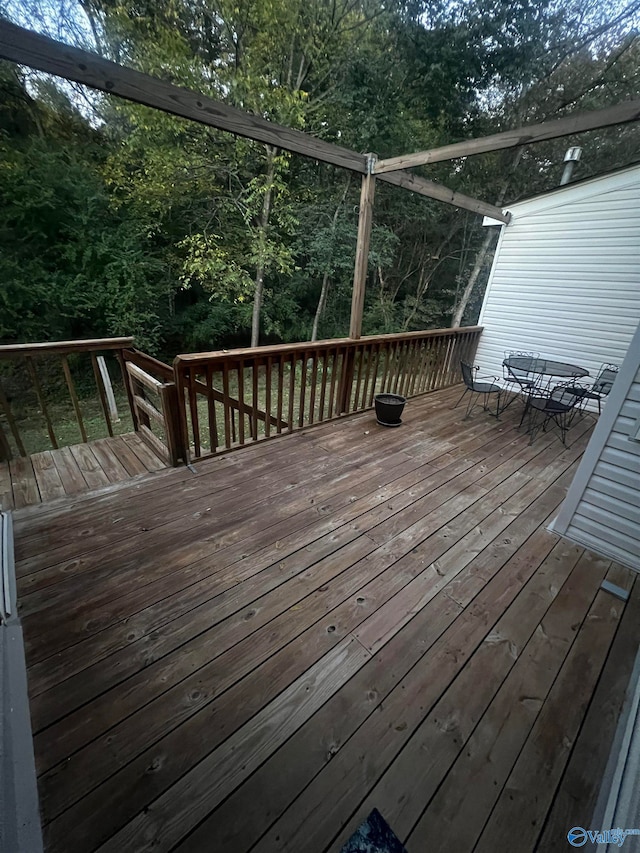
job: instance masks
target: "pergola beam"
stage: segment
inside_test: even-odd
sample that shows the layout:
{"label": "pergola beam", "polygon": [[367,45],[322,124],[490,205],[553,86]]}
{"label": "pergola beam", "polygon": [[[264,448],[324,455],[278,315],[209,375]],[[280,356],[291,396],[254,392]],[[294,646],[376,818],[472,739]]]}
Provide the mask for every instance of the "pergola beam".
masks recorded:
{"label": "pergola beam", "polygon": [[505,223],[510,222],[510,214],[505,212],[499,207],[452,190],[445,186],[426,179],[406,171],[395,171],[378,175],[377,163],[384,161],[377,161],[373,173],[379,180],[396,185],[417,193],[452,205],[479,214],[493,218]]}
{"label": "pergola beam", "polygon": [[[209,126],[362,174],[367,174],[367,156],[269,121],[200,94],[106,60],[93,53],[69,46],[5,21],[0,21],[0,58],[35,68],[119,97]],[[507,218],[498,207],[468,197],[421,177],[402,172],[394,172],[380,177],[384,181],[443,202],[506,222]]]}
{"label": "pergola beam", "polygon": [[241,136],[363,174],[367,172],[367,163],[364,155],[272,122],[200,94],[104,59],[94,53],[69,46],[5,21],[0,21],[0,58],[35,68],[119,97]]}
{"label": "pergola beam", "polygon": [[375,174],[381,178],[396,171],[442,161],[550,140],[584,132],[633,122],[640,119],[640,99],[624,102],[608,108],[591,112],[579,113],[563,118],[542,123],[518,128],[489,136],[469,140],[425,151],[379,160],[375,166]]}

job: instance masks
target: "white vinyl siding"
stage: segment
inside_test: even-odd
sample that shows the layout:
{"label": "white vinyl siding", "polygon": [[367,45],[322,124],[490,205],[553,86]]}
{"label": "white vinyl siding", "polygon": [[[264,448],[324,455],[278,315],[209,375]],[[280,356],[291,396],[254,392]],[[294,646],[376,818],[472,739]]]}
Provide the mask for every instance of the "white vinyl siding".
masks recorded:
{"label": "white vinyl siding", "polygon": [[607,406],[595,429],[565,501],[554,524],[554,530],[581,544],[640,572],[640,441],[634,439],[640,424],[640,329],[639,325],[608,400]]}
{"label": "white vinyl siding", "polygon": [[475,358],[483,373],[502,377],[502,361],[506,350],[535,351],[547,358],[570,362],[586,368],[593,378],[604,361],[621,364],[640,318],[640,166],[573,186],[569,185],[545,196],[511,206],[512,222],[502,229],[479,322],[484,328]]}

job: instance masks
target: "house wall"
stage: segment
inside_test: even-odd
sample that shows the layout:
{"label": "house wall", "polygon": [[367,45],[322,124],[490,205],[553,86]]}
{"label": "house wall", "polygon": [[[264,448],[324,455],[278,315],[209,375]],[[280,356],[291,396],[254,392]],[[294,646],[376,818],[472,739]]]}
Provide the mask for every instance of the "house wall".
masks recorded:
{"label": "house wall", "polygon": [[553,526],[554,531],[640,572],[640,329],[639,325],[603,412],[593,433],[573,482]]}
{"label": "house wall", "polygon": [[594,378],[602,362],[621,363],[640,318],[640,167],[636,166],[592,181],[560,188],[555,192],[511,206],[512,222],[502,229],[479,321],[484,328],[475,359],[483,374],[502,376],[502,362],[506,350],[537,351],[544,357],[571,362],[586,368]]}

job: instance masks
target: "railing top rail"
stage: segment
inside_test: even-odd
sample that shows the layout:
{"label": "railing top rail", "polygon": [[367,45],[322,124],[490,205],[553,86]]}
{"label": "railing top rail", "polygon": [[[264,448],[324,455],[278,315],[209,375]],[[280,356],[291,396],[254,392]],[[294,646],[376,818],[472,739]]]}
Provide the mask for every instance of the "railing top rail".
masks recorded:
{"label": "railing top rail", "polygon": [[299,342],[286,344],[262,346],[253,348],[243,348],[196,353],[180,354],[174,359],[174,365],[186,367],[230,359],[276,356],[293,352],[320,351],[338,347],[367,345],[387,342],[459,335],[482,331],[483,326],[470,326],[441,329],[379,335],[362,337],[358,339],[348,338],[331,339],[313,342]]}
{"label": "railing top rail", "polygon": [[166,382],[172,382],[174,379],[174,372],[171,366],[137,349],[124,350],[124,357],[125,361],[136,365],[152,375],[155,374],[161,377]]}
{"label": "railing top rail", "polygon": [[0,345],[0,358],[23,355],[35,355],[43,353],[66,354],[74,352],[85,352],[128,348],[133,345],[134,337],[119,337],[117,338],[104,338],[68,341],[59,341],[39,343],[31,343]]}

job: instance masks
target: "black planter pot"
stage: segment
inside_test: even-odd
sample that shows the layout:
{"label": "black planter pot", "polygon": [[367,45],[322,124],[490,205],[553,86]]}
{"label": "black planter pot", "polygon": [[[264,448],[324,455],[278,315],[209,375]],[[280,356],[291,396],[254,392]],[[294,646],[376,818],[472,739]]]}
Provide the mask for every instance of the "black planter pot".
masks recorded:
{"label": "black planter pot", "polygon": [[383,393],[375,395],[375,409],[377,421],[380,425],[391,427],[396,427],[401,425],[401,415],[407,399],[397,394],[387,393]]}

